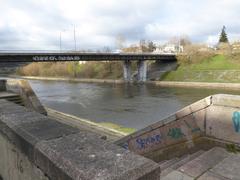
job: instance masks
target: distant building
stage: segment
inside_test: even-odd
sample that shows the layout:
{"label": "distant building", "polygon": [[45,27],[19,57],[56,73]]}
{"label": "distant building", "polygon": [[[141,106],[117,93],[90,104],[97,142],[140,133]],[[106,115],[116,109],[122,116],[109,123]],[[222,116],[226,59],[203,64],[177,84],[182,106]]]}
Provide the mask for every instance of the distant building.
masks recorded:
{"label": "distant building", "polygon": [[179,53],[183,52],[183,46],[174,44],[166,44],[163,48],[163,52],[168,53]]}
{"label": "distant building", "polygon": [[240,41],[236,41],[238,42],[234,42],[232,45],[232,52],[240,52]]}

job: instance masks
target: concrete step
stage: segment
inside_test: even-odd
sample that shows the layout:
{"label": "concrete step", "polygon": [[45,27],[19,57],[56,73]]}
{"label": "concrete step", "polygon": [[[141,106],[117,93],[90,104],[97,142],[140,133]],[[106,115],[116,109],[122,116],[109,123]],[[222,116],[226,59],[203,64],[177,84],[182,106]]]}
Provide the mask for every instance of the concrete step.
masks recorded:
{"label": "concrete step", "polygon": [[11,93],[5,92],[1,92],[0,95],[0,99],[5,99],[11,102],[15,102],[14,103],[19,105],[24,106],[23,100],[22,99],[19,95]]}
{"label": "concrete step", "polygon": [[230,155],[225,149],[219,147],[215,147],[209,150],[210,151],[205,152],[199,156],[192,160],[186,163],[177,169],[179,172],[184,173],[184,174],[194,178],[194,179],[205,173],[207,171],[215,166],[220,162],[222,161]]}
{"label": "concrete step", "polygon": [[159,163],[161,171],[162,171],[174,164],[179,161],[179,158],[172,158],[174,159],[167,160],[161,163]]}
{"label": "concrete step", "polygon": [[192,160],[201,155],[205,152],[204,150],[200,150],[196,152],[195,153],[186,155],[178,159],[180,160],[178,161],[167,168],[165,169],[161,169],[161,177],[163,177],[175,170],[176,170],[183,165]]}

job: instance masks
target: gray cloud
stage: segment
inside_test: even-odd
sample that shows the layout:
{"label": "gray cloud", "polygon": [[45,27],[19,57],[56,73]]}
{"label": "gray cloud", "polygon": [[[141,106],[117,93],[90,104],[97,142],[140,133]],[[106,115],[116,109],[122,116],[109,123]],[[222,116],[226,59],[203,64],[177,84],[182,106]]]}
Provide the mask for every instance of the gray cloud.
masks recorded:
{"label": "gray cloud", "polygon": [[166,1],[160,0],[111,0],[107,1],[97,0],[80,1],[74,0],[43,0],[39,1],[25,0],[0,0],[0,14],[1,18],[0,25],[0,49],[59,49],[59,43],[60,31],[62,36],[62,45],[64,49],[73,49],[74,45],[73,36],[73,25],[76,26],[77,45],[79,49],[97,49],[106,46],[114,47],[116,36],[120,34],[125,37],[128,43],[136,43],[141,39],[148,39],[157,42],[165,42],[174,36],[188,35],[194,42],[203,42],[216,43],[220,31],[223,25],[227,25],[227,32],[231,40],[236,40],[240,39],[240,27],[239,18],[240,0],[204,0],[200,1],[194,0],[170,0]]}

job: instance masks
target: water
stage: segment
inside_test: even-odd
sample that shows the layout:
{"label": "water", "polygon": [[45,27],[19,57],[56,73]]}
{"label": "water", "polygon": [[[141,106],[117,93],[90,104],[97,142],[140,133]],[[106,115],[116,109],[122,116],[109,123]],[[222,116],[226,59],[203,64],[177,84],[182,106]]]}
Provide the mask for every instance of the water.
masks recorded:
{"label": "water", "polygon": [[225,93],[226,94],[240,94],[240,91],[232,91],[208,89],[172,88],[167,88],[151,85],[124,85],[104,84],[82,83],[59,82],[49,81],[30,81],[31,85],[42,103],[46,106],[57,110],[96,122],[110,122],[137,129],[143,128],[150,124],[158,121],[180,109],[196,101],[213,94]]}

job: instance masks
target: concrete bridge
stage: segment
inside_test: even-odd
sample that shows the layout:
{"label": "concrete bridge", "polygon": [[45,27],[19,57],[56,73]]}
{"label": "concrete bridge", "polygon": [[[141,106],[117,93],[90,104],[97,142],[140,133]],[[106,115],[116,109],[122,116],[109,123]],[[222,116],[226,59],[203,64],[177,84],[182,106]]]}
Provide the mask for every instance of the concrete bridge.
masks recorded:
{"label": "concrete bridge", "polygon": [[92,53],[70,52],[59,52],[55,51],[55,52],[51,51],[47,52],[48,51],[40,52],[29,52],[25,51],[23,52],[17,51],[19,52],[7,51],[0,51],[0,63],[5,63],[28,62],[47,62],[70,61],[122,61],[123,63],[124,81],[128,82],[132,81],[131,64],[133,61],[137,61],[137,79],[140,83],[146,81],[147,75],[147,65],[146,61],[162,61],[164,60],[169,61],[176,60],[176,54],[164,54],[142,53]]}

